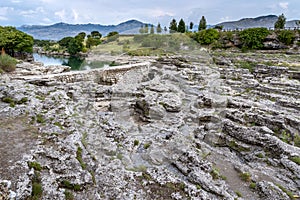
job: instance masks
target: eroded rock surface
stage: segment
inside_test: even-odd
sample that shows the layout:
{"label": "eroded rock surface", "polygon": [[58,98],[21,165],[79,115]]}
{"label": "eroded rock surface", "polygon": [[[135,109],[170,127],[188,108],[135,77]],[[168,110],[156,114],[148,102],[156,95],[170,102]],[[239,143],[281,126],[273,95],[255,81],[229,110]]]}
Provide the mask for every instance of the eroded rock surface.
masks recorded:
{"label": "eroded rock surface", "polygon": [[[0,86],[0,111],[1,115],[0,130],[9,130],[0,134],[2,143],[7,133],[9,149],[15,156],[2,158],[8,148],[0,148],[1,163],[13,158],[9,165],[1,166],[0,197],[9,198],[25,199],[32,196],[42,199],[193,199],[287,199],[293,196],[299,196],[300,184],[299,176],[300,144],[299,134],[300,128],[299,106],[300,86],[299,80],[291,78],[290,74],[296,72],[283,67],[271,67],[259,65],[251,72],[246,69],[236,68],[231,61],[224,61],[221,66],[214,64],[212,57],[204,50],[198,54],[180,57],[160,58],[146,65],[128,68],[121,73],[115,73],[118,77],[110,84],[104,84],[96,78],[88,80],[83,73],[81,78],[69,78],[67,82],[55,76],[42,80],[47,84],[39,84],[29,78],[11,77],[2,78]],[[7,173],[8,168],[19,169],[15,176]],[[24,130],[32,130],[23,140]],[[113,78],[114,70],[110,69],[108,77]],[[106,75],[99,72],[102,78]],[[32,139],[28,143],[26,137]]]}

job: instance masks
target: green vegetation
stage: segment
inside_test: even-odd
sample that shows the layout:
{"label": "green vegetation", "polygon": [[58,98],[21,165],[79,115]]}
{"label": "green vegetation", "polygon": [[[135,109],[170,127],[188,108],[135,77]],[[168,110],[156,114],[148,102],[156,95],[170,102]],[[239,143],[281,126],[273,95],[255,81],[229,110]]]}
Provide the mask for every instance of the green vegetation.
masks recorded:
{"label": "green vegetation", "polygon": [[281,185],[277,183],[275,185],[278,187],[285,193],[289,196],[289,198],[293,200],[294,198],[295,200],[293,193],[286,188]]}
{"label": "green vegetation", "polygon": [[86,33],[82,32],[78,34],[74,37],[67,37],[63,38],[57,42],[45,40],[34,40],[34,44],[38,46],[43,48],[44,51],[57,52],[62,53],[67,52],[72,55],[76,55],[80,52],[85,52],[89,49],[100,44],[101,44],[102,40],[101,41],[102,35],[102,34],[97,31],[92,31],[90,35],[86,35]]}
{"label": "green vegetation", "polygon": [[82,190],[81,186],[78,184],[74,184],[67,180],[63,180],[61,183],[61,187],[76,191],[78,191]]}
{"label": "green vegetation", "polygon": [[156,32],[159,34],[163,32],[162,31],[161,24],[159,22],[156,28]]}
{"label": "green vegetation", "polygon": [[32,52],[33,46],[33,37],[25,33],[20,31],[13,27],[4,27],[0,26],[0,49],[4,50],[6,53],[12,56],[16,55],[15,54],[15,52],[21,52],[19,53],[28,52]]}
{"label": "green vegetation", "polygon": [[244,181],[249,182],[251,181],[251,174],[249,172],[245,172],[240,174],[240,178]]}
{"label": "green vegetation", "polygon": [[214,179],[218,179],[220,176],[219,169],[215,168],[214,167],[210,173],[213,178]]}
{"label": "green vegetation", "polygon": [[6,54],[2,54],[1,56],[0,54],[0,69],[6,72],[10,72],[15,71],[17,62],[15,59],[10,56]]}
{"label": "green vegetation", "polygon": [[169,32],[172,33],[176,33],[178,30],[176,19],[172,19],[171,23],[170,21]]}
{"label": "green vegetation", "polygon": [[29,168],[33,168],[34,170],[41,171],[42,170],[42,166],[37,162],[29,162],[28,164]]}
{"label": "green vegetation", "polygon": [[145,143],[144,145],[144,149],[148,149],[151,145],[150,143]]}
{"label": "green vegetation", "polygon": [[203,15],[199,23],[198,30],[199,31],[205,30],[207,26],[206,24],[206,20],[204,16]]}
{"label": "green vegetation", "polygon": [[294,162],[299,165],[300,165],[300,157],[294,156],[296,157],[291,157],[290,160]]}
{"label": "green vegetation", "polygon": [[293,43],[295,39],[295,32],[290,30],[281,30],[280,32],[279,30],[278,37],[279,41],[287,45],[289,45],[293,44]]}
{"label": "green vegetation", "polygon": [[64,129],[60,122],[54,122],[54,125],[58,127],[62,130]]}
{"label": "green vegetation", "polygon": [[139,144],[139,140],[134,140],[134,146],[138,146]]}
{"label": "green vegetation", "polygon": [[45,121],[44,116],[41,114],[37,114],[36,117],[36,122],[39,123],[44,123]]}
{"label": "green vegetation", "polygon": [[255,189],[256,187],[256,183],[252,182],[251,181],[250,186],[249,184],[250,189]]}
{"label": "green vegetation", "polygon": [[286,16],[285,18],[284,14],[283,14],[279,16],[277,21],[275,22],[274,27],[276,29],[284,29],[286,21]]}
{"label": "green vegetation", "polygon": [[237,191],[235,191],[235,192],[238,197],[242,197],[243,196],[241,192]]}
{"label": "green vegetation", "polygon": [[65,200],[74,200],[74,196],[73,193],[68,190],[65,190],[64,195],[65,193]]}
{"label": "green vegetation", "polygon": [[239,61],[235,63],[237,67],[245,69],[248,69],[250,73],[253,73],[255,68],[257,64],[258,63],[256,63],[249,61]]}
{"label": "green vegetation", "polygon": [[199,32],[192,34],[191,33],[191,37],[195,39],[198,43],[202,44],[207,45],[211,44],[216,41],[220,38],[220,36],[219,32],[215,29],[209,29],[205,30],[202,30]]}
{"label": "green vegetation", "polygon": [[179,22],[177,30],[178,32],[185,33],[186,31],[186,27],[185,23],[183,19],[182,18]]}
{"label": "green vegetation", "polygon": [[10,107],[15,107],[16,104],[23,104],[27,102],[28,100],[28,98],[27,97],[23,97],[21,100],[17,101],[10,97],[3,97],[2,100],[3,102],[11,104],[10,105]]}
{"label": "green vegetation", "polygon": [[85,164],[82,158],[82,153],[83,149],[80,147],[78,147],[76,153],[76,158],[79,162],[82,168],[82,169],[86,169],[87,165],[86,167],[86,162]]}
{"label": "green vegetation", "polygon": [[37,200],[41,199],[43,191],[42,185],[41,182],[40,174],[37,172],[35,172],[32,180],[32,188],[31,197],[28,199],[33,200]]}
{"label": "green vegetation", "polygon": [[263,42],[264,40],[270,33],[267,28],[250,28],[244,30],[239,33],[239,36],[242,42],[242,47],[245,49],[261,49],[263,46]]}

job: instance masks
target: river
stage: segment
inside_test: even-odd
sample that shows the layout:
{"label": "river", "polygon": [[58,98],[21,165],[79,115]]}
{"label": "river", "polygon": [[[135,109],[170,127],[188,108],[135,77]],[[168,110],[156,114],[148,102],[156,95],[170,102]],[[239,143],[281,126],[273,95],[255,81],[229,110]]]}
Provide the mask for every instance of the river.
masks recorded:
{"label": "river", "polygon": [[67,58],[55,56],[42,55],[37,53],[34,53],[33,56],[35,61],[36,61],[44,63],[44,66],[57,65],[66,65],[71,67],[71,70],[85,70],[99,68],[106,67],[110,65],[111,63],[112,62],[102,61],[86,62],[85,60],[79,57],[71,57]]}

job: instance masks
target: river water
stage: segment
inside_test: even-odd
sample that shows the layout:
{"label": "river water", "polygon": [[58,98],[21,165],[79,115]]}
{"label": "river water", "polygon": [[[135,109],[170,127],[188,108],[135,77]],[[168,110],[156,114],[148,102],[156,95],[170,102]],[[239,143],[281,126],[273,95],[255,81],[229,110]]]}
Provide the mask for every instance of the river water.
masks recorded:
{"label": "river water", "polygon": [[67,58],[55,56],[42,55],[40,54],[34,53],[33,56],[35,61],[41,62],[44,63],[44,66],[57,65],[66,65],[71,67],[71,70],[85,70],[99,68],[106,67],[110,65],[111,63],[112,62],[102,61],[86,62],[85,60],[79,57],[71,57]]}

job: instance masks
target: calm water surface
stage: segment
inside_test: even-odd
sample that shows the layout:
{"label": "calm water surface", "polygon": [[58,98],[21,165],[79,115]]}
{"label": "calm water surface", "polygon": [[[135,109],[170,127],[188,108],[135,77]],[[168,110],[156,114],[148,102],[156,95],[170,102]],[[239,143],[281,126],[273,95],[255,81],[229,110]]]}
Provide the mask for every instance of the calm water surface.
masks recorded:
{"label": "calm water surface", "polygon": [[110,66],[111,62],[103,61],[99,61],[87,62],[83,59],[79,57],[72,57],[68,58],[53,56],[43,55],[35,53],[33,55],[35,61],[41,62],[44,63],[45,66],[54,65],[66,65],[71,67],[71,70],[85,70],[99,68]]}

